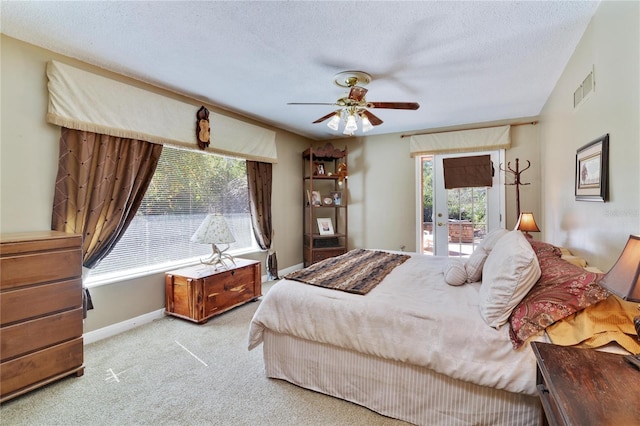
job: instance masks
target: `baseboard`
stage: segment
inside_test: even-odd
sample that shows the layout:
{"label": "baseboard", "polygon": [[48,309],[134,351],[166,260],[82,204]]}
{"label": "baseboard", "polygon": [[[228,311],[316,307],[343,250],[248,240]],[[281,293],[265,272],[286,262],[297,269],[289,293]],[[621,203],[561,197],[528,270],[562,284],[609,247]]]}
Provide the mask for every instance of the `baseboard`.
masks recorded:
{"label": "baseboard", "polygon": [[299,263],[301,264],[294,265],[288,268],[283,269],[278,271],[278,275],[282,278],[283,276],[303,268],[303,263]]}
{"label": "baseboard", "polygon": [[[165,309],[163,308],[125,321],[95,330],[90,332],[84,333],[83,337],[85,345],[107,338],[151,322],[157,319],[163,318]],[[278,273],[281,277],[302,268],[304,264],[299,264],[278,271]],[[267,274],[261,277],[263,282],[267,282]]]}
{"label": "baseboard", "polygon": [[134,318],[102,328],[89,332],[83,334],[83,339],[85,345],[107,338],[151,322],[157,319],[163,318],[165,309],[163,308]]}

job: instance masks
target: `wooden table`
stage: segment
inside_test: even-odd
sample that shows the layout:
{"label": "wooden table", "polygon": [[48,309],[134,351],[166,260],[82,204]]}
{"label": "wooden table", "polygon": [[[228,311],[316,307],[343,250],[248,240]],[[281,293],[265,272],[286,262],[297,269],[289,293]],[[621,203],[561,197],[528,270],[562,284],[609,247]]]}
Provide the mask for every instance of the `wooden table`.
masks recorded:
{"label": "wooden table", "polygon": [[578,426],[593,425],[602,426],[606,425],[627,426],[640,424],[640,371],[623,359],[622,355],[587,349],[580,349],[536,342],[530,343],[537,359],[537,385],[544,412],[542,425],[574,425]]}

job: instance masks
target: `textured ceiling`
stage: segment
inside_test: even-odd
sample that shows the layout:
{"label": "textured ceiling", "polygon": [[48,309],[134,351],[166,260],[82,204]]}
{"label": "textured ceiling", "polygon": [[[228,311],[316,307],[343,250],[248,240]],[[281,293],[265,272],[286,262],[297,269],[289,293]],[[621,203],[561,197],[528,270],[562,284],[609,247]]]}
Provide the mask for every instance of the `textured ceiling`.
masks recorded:
{"label": "textured ceiling", "polygon": [[373,76],[367,96],[368,101],[412,101],[422,105],[418,111],[375,110],[375,114],[385,122],[369,134],[416,131],[425,129],[538,115],[581,37],[599,2],[586,1],[460,2],[443,1],[385,2],[363,1],[281,1],[80,2],[1,2],[1,29],[4,34],[95,65],[163,87],[315,139],[325,139],[343,136],[324,125],[311,122],[333,110],[333,106],[291,106],[288,102],[333,102],[346,92],[332,82],[336,73],[348,70],[364,70]]}

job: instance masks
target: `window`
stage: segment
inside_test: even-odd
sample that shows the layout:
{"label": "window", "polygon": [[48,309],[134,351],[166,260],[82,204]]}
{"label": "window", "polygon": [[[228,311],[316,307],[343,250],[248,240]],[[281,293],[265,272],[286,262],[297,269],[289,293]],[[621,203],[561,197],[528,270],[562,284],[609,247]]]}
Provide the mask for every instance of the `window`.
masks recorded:
{"label": "window", "polygon": [[191,237],[208,213],[218,213],[224,215],[236,241],[229,246],[230,252],[257,250],[258,246],[254,239],[249,212],[249,202],[245,160],[172,148],[165,145],[155,173],[135,217],[121,239],[109,255],[102,260],[98,266],[91,270],[87,284],[100,280],[161,269],[168,269],[191,260],[204,257],[211,253],[211,246],[190,242]]}

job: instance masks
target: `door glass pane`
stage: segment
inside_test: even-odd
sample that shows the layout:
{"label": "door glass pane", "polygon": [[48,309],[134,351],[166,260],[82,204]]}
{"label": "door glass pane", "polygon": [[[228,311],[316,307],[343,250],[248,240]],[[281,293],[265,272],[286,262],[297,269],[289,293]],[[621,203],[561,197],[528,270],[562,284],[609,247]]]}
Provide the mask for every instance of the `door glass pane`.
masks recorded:
{"label": "door glass pane", "polygon": [[422,159],[422,239],[422,253],[434,255],[433,244],[433,193],[434,189],[433,184],[433,156],[424,156]]}
{"label": "door glass pane", "polygon": [[486,220],[487,212],[487,187],[480,187],[478,188],[460,188],[447,190],[447,198],[449,245],[449,256],[467,257],[472,253],[476,246],[486,234],[487,228]]}

